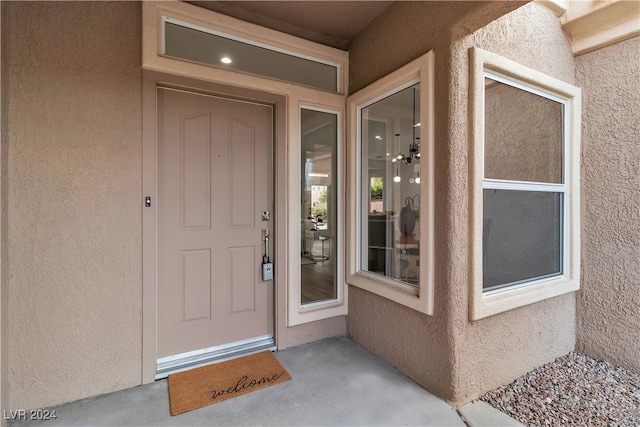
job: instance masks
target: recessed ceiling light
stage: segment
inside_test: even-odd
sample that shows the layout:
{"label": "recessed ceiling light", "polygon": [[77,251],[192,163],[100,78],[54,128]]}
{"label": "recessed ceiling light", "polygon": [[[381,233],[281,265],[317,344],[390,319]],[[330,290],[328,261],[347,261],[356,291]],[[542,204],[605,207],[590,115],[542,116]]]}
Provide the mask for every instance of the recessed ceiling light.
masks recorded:
{"label": "recessed ceiling light", "polygon": [[378,135],[374,137],[376,138],[374,139],[381,140],[382,140],[382,137],[379,135]]}
{"label": "recessed ceiling light", "polygon": [[230,58],[226,56],[220,59],[221,62],[225,64],[230,64],[232,62],[231,58]]}

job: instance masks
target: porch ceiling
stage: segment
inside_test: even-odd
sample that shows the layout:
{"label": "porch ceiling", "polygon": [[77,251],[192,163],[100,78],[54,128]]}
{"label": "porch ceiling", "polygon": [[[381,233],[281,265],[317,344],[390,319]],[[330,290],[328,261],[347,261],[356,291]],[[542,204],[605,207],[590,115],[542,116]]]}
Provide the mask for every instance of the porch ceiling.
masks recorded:
{"label": "porch ceiling", "polygon": [[358,33],[389,7],[394,1],[189,1],[189,3],[230,16],[299,37],[337,48],[347,50],[349,40]]}

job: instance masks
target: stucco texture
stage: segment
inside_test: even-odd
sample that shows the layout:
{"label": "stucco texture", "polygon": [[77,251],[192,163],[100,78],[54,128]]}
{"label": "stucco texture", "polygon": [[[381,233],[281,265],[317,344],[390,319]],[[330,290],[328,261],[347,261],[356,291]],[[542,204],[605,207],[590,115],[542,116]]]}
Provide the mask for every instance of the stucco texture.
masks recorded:
{"label": "stucco texture", "polygon": [[[467,402],[487,391],[511,381],[531,369],[548,362],[575,349],[575,294],[572,293],[506,312],[478,321],[469,323],[467,310],[468,296],[467,290],[468,278],[465,272],[460,271],[452,281],[454,298],[463,303],[460,310],[455,310],[454,329],[457,358],[455,392],[456,402]],[[452,48],[452,104],[465,107],[453,110],[451,144],[463,153],[468,146],[468,90],[469,48],[474,46],[496,53],[521,64],[574,85],[574,60],[570,44],[561,29],[560,22],[556,15],[546,8],[535,3],[530,3],[455,43]],[[467,180],[462,178],[468,171],[468,156],[464,161],[458,160],[454,170],[459,173],[460,181],[454,190],[467,197],[467,189],[461,185]],[[466,234],[462,236],[461,230],[466,230],[467,223],[461,223],[455,229],[461,233],[452,237],[454,242],[466,243],[459,248],[459,252],[467,251]],[[469,215],[477,215],[481,212],[469,212]]]}
{"label": "stucco texture", "polygon": [[3,344],[6,348],[2,381],[7,383],[6,410],[39,408],[141,384],[141,133],[140,4],[129,2],[3,2],[3,61],[9,129],[7,134],[8,160],[8,282],[4,282]]}
{"label": "stucco texture", "polygon": [[430,318],[363,291],[350,288],[348,327],[353,338],[431,391],[455,404],[465,403],[496,387],[507,383],[528,371],[574,349],[575,343],[575,294],[569,294],[472,322],[468,321],[468,280],[469,216],[483,214],[469,211],[469,134],[468,93],[469,71],[469,48],[475,45],[572,84],[574,80],[574,61],[570,46],[561,30],[559,19],[550,11],[534,2],[524,5],[506,2],[402,2],[393,5],[352,43],[350,54],[351,91],[358,90],[430,49],[435,49],[436,180],[435,221],[436,284],[434,317]]}
{"label": "stucco texture", "polygon": [[583,90],[582,163],[583,186],[582,281],[578,299],[577,349],[591,356],[640,372],[640,128],[640,38],[637,37],[576,58],[576,79]]}

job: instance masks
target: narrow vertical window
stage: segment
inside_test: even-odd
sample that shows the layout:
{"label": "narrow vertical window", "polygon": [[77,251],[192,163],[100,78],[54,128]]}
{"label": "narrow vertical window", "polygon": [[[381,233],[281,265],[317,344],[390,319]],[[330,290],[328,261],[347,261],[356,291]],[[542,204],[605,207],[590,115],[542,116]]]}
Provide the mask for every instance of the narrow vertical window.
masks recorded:
{"label": "narrow vertical window", "polygon": [[338,218],[337,199],[338,186],[337,173],[338,120],[337,114],[303,108],[301,112],[301,154],[300,163],[301,171],[300,220],[301,234],[300,250],[301,278],[300,304],[305,305],[338,299],[337,264],[337,255]]}

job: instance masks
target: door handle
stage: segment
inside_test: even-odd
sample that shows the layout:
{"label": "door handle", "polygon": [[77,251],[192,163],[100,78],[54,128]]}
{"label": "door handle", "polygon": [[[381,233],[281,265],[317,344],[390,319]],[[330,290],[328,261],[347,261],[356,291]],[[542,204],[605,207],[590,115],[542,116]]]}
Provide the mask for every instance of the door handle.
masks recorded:
{"label": "door handle", "polygon": [[273,280],[273,264],[270,259],[269,254],[269,243],[270,229],[262,229],[262,239],[264,242],[264,250],[262,266],[262,281],[268,281]]}

